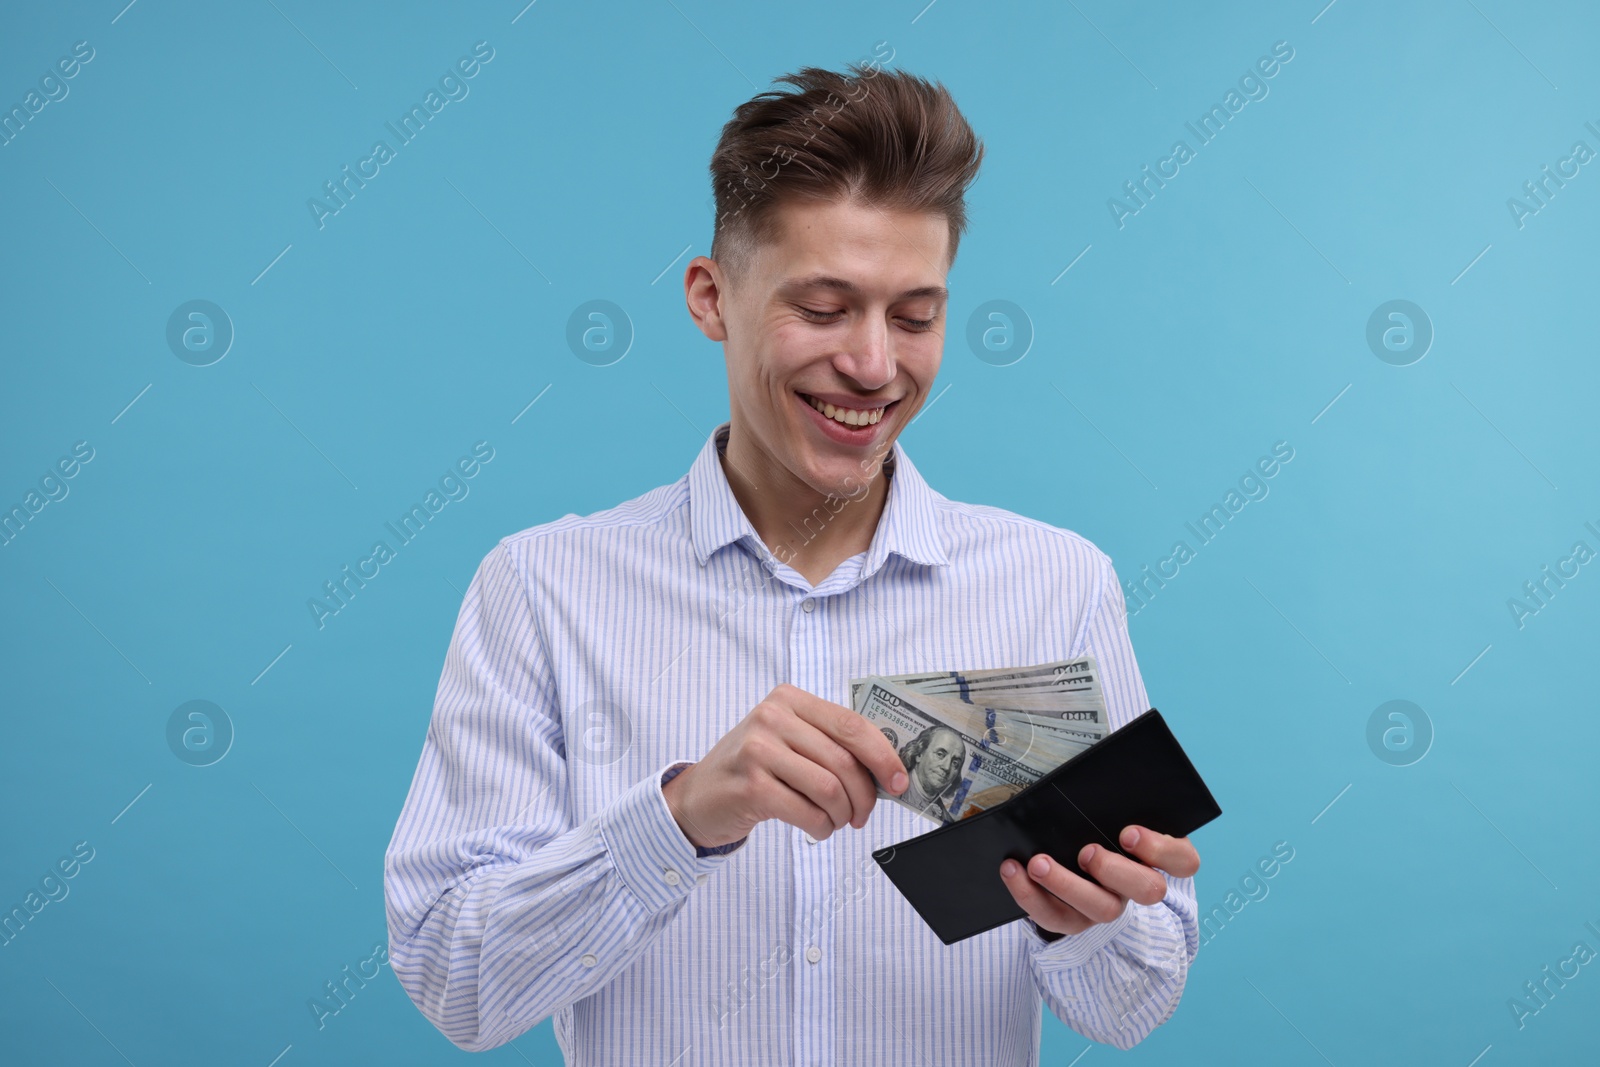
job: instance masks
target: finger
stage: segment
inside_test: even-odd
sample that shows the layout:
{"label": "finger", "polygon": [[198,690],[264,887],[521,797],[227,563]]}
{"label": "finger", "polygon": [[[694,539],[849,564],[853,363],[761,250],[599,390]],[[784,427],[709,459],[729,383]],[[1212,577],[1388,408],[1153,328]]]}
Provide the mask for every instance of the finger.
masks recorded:
{"label": "finger", "polygon": [[851,752],[891,794],[900,794],[910,782],[896,749],[883,734],[862,716],[851,709],[826,701],[802,690],[788,687],[787,697],[795,713]]}
{"label": "finger", "polygon": [[763,759],[763,765],[773,777],[798,793],[824,812],[829,821],[824,833],[820,835],[813,833],[819,840],[850,821],[852,813],[850,796],[843,783],[828,769],[815,763],[785,746],[775,743],[771,754]]}
{"label": "finger", "polygon": [[1187,837],[1173,837],[1135,824],[1124,828],[1119,838],[1122,847],[1146,864],[1178,877],[1191,877],[1198,871],[1200,864],[1198,852]]}
{"label": "finger", "polygon": [[1001,879],[1017,903],[1040,928],[1056,933],[1068,934],[1080,932],[1093,924],[1083,914],[1039,886],[1024,870],[1021,864],[1009,859],[1002,863],[1000,870]]}
{"label": "finger", "polygon": [[1069,869],[1046,854],[1040,853],[1031,858],[1026,867],[1027,876],[1046,890],[1096,923],[1110,922],[1122,915],[1126,904],[1125,898]]}
{"label": "finger", "polygon": [[847,749],[805,720],[796,715],[789,718],[781,731],[781,737],[796,752],[833,773],[844,786],[848,794],[851,813],[849,824],[858,829],[864,826],[877,800],[875,783],[865,766]]}
{"label": "finger", "polygon": [[1078,855],[1078,864],[1081,869],[1103,887],[1120,896],[1147,905],[1159,903],[1167,895],[1168,885],[1162,873],[1145,864],[1098,845],[1085,845]]}
{"label": "finger", "polygon": [[827,838],[835,827],[831,815],[807,797],[767,770],[763,801],[763,807],[773,818],[801,829],[819,841]]}

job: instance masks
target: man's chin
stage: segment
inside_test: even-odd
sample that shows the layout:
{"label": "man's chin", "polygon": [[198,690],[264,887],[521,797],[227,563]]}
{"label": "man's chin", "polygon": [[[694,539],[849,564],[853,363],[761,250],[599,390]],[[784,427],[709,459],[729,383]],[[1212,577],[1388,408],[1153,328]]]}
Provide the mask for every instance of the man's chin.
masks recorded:
{"label": "man's chin", "polygon": [[873,478],[880,472],[875,464],[864,471],[860,462],[836,457],[824,457],[812,455],[805,460],[806,482],[821,496],[859,501],[869,494]]}

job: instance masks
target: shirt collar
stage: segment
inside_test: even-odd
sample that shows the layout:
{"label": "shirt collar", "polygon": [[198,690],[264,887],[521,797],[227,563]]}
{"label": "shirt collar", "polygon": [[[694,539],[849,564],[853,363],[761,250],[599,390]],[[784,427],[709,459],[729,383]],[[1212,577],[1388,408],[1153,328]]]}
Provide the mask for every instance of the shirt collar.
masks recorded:
{"label": "shirt collar", "polygon": [[[921,477],[897,439],[881,472],[890,479],[886,503],[864,561],[863,576],[874,573],[891,553],[922,565],[941,566],[950,563],[938,527],[937,495]],[[713,431],[688,472],[688,484],[691,536],[699,562],[704,565],[718,549],[746,538],[753,549],[762,543],[735,498],[719,459],[727,443],[730,424],[725,422]]]}

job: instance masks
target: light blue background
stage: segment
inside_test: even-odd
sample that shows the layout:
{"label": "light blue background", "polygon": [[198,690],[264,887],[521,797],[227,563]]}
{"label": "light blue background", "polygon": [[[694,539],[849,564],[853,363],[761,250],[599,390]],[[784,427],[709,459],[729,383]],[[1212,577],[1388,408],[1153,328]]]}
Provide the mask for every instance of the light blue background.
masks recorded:
{"label": "light blue background", "polygon": [[[605,507],[678,477],[727,408],[722,358],[683,310],[682,266],[710,247],[707,160],[730,110],[788,70],[879,55],[949,86],[989,150],[959,257],[939,397],[902,439],[936,489],[1079,530],[1133,579],[1280,440],[1295,457],[1130,623],[1147,684],[1227,812],[1199,834],[1201,906],[1211,908],[1280,840],[1296,857],[1200,951],[1177,1015],[1129,1055],[1091,1046],[1047,1016],[1046,1063],[1540,1064],[1593,1058],[1600,1016],[1600,965],[1587,966],[1520,1030],[1506,1002],[1600,926],[1594,674],[1600,565],[1587,565],[1519,629],[1506,603],[1600,524],[1594,469],[1600,163],[1590,163],[1520,229],[1506,202],[1600,123],[1596,9],[1569,2],[1077,4],[622,4],[322,5],[290,0],[221,4],[116,1],[6,7],[0,32],[0,103],[8,110],[79,39],[96,55],[0,154],[5,206],[0,505],[9,510],[78,439],[96,456],[0,555],[6,625],[0,907],[9,911],[82,839],[96,855],[0,954],[0,1058],[14,1064],[429,1063],[464,1061],[384,973],[319,1030],[307,1002],[385,938],[381,860],[418,756],[458,603],[479,559],[505,533]],[[469,87],[320,231],[305,204],[480,39],[496,51]],[[480,439],[496,458],[321,631],[305,604]],[[1121,230],[1106,204],[1280,40],[1295,58]],[[590,298],[616,301],[637,331],[630,353],[607,368],[580,362],[564,341],[568,314]],[[164,341],[168,315],[191,298],[219,303],[238,332],[227,357],[205,368],[179,361]],[[1036,335],[1026,358],[1003,368],[978,359],[964,341],[968,315],[994,298],[1021,306]],[[1437,333],[1421,362],[1392,367],[1366,346],[1367,317],[1391,298],[1419,303]],[[167,747],[168,717],[194,698],[225,708],[237,737],[220,763],[189,767]],[[1392,767],[1367,747],[1367,718],[1391,698],[1419,704],[1437,734],[1421,762]],[[482,1063],[559,1063],[548,1022]]]}

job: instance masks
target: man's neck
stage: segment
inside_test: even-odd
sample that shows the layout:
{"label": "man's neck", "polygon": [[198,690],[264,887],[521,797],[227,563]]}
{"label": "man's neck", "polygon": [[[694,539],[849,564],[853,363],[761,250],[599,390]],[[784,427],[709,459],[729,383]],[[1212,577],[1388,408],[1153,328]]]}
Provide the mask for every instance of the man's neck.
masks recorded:
{"label": "man's neck", "polygon": [[815,586],[833,572],[841,562],[868,549],[887,501],[889,477],[881,470],[874,471],[864,493],[853,497],[821,495],[781,466],[749,447],[735,425],[730,431],[725,451],[719,456],[726,478],[739,505],[765,546]]}

